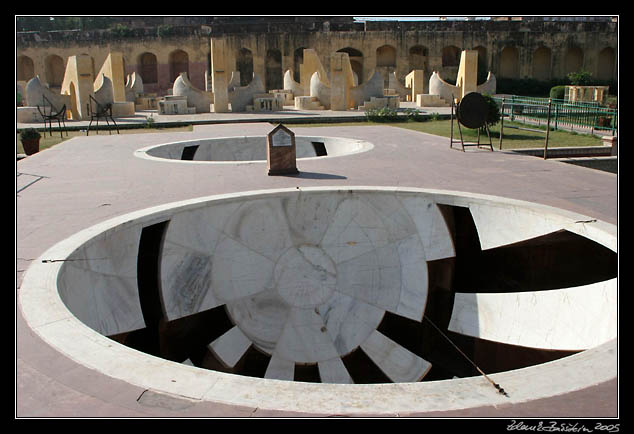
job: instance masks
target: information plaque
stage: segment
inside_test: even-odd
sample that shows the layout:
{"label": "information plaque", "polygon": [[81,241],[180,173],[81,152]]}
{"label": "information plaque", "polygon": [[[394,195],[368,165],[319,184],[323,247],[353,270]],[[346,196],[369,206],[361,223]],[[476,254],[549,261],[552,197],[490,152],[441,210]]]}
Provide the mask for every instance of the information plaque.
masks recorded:
{"label": "information plaque", "polygon": [[296,146],[294,133],[283,125],[280,124],[267,134],[267,163],[268,175],[278,175],[295,174],[299,172],[296,166]]}

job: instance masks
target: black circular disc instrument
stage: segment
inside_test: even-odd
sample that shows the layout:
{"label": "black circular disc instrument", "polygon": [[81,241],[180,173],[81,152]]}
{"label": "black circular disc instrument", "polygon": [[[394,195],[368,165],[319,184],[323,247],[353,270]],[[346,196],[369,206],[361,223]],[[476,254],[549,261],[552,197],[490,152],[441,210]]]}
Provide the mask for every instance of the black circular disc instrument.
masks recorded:
{"label": "black circular disc instrument", "polygon": [[475,92],[471,92],[464,96],[458,105],[456,115],[459,122],[467,128],[475,129],[483,127],[486,122],[488,114],[488,104],[484,97],[479,93]]}

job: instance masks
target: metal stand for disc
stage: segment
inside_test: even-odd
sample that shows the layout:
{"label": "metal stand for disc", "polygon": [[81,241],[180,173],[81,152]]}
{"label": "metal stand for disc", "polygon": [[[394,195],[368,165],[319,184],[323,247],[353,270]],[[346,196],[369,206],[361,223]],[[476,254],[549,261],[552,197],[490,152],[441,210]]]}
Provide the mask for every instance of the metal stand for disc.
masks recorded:
{"label": "metal stand for disc", "polygon": [[[484,146],[488,146],[491,151],[493,151],[492,141],[489,128],[488,127],[488,123],[485,121],[483,125],[477,128],[478,133],[477,138],[477,143],[465,143],[463,138],[460,119],[456,115],[456,119],[460,136],[460,140],[454,140],[453,136],[454,126],[454,114],[457,114],[459,109],[460,103],[456,103],[455,99],[452,94],[451,115],[450,145],[451,149],[461,150],[465,153],[465,147],[474,146],[480,148]],[[487,135],[489,139],[489,145],[480,143],[481,130],[482,126],[486,129]],[[452,147],[454,143],[461,143],[461,149]]]}

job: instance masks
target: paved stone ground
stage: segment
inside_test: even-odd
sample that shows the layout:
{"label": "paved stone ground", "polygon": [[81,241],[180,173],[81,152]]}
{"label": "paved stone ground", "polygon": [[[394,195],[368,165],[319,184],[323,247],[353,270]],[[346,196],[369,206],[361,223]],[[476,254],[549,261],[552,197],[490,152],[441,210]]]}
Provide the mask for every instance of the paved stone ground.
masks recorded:
{"label": "paved stone ground", "polygon": [[[618,216],[618,177],[613,174],[563,163],[510,153],[470,148],[465,152],[449,149],[449,139],[387,126],[300,128],[294,130],[296,134],[360,138],[374,143],[375,148],[369,152],[341,157],[298,161],[299,176],[267,176],[266,163],[210,165],[193,165],[145,160],[133,156],[134,150],[154,144],[197,138],[267,134],[273,127],[269,122],[196,126],[193,132],[128,135],[95,135],[75,138],[16,162],[16,286],[19,293],[23,275],[32,260],[56,243],[83,229],[118,215],[169,202],[216,194],[265,189],[310,186],[347,186],[360,185],[416,187],[480,193],[535,202],[575,212],[616,225]],[[184,400],[159,394],[110,378],[76,363],[53,349],[34,334],[16,307],[16,417],[283,417],[310,416]],[[461,411],[399,416],[436,417],[549,417],[586,417],[609,418],[618,416],[618,378],[608,382],[564,395],[511,406],[484,407]]]}

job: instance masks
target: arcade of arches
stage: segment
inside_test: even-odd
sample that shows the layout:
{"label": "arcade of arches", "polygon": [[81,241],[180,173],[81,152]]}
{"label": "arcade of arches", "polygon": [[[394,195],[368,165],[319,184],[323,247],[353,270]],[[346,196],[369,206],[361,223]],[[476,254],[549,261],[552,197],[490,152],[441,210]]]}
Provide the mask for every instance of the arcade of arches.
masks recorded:
{"label": "arcade of arches", "polygon": [[[617,75],[617,55],[615,44],[607,40],[603,44],[589,47],[569,43],[552,47],[540,42],[527,47],[520,45],[507,45],[497,49],[489,43],[466,47],[451,43],[441,46],[434,42],[426,45],[415,39],[410,45],[401,40],[394,44],[384,38],[367,38],[362,41],[351,37],[339,37],[330,39],[300,37],[292,41],[282,38],[278,40],[270,35],[263,42],[261,35],[223,36],[227,43],[227,60],[240,74],[240,85],[248,85],[255,72],[261,77],[267,90],[283,88],[283,75],[289,68],[299,82],[299,66],[302,62],[304,48],[315,48],[324,67],[329,71],[329,56],[335,51],[347,53],[359,84],[365,83],[376,69],[383,77],[387,88],[390,74],[394,73],[403,83],[405,75],[414,69],[423,69],[428,78],[435,69],[447,81],[455,80],[462,49],[474,49],[478,51],[479,82],[483,81],[490,70],[499,78],[533,78],[544,81],[563,77],[582,68],[592,73],[593,77],[602,80],[615,80]],[[141,75],[147,92],[165,96],[180,72],[186,72],[193,85],[202,89],[208,89],[207,77],[210,66],[210,48],[209,39],[189,37],[167,43],[160,40],[141,43],[121,42],[106,45],[43,47],[30,46],[19,48],[16,64],[18,82],[25,82],[37,75],[52,88],[59,87],[63,79],[66,61],[69,56],[88,53],[93,59],[94,70],[98,70],[110,51],[120,51],[123,55],[126,74],[136,72]]]}

